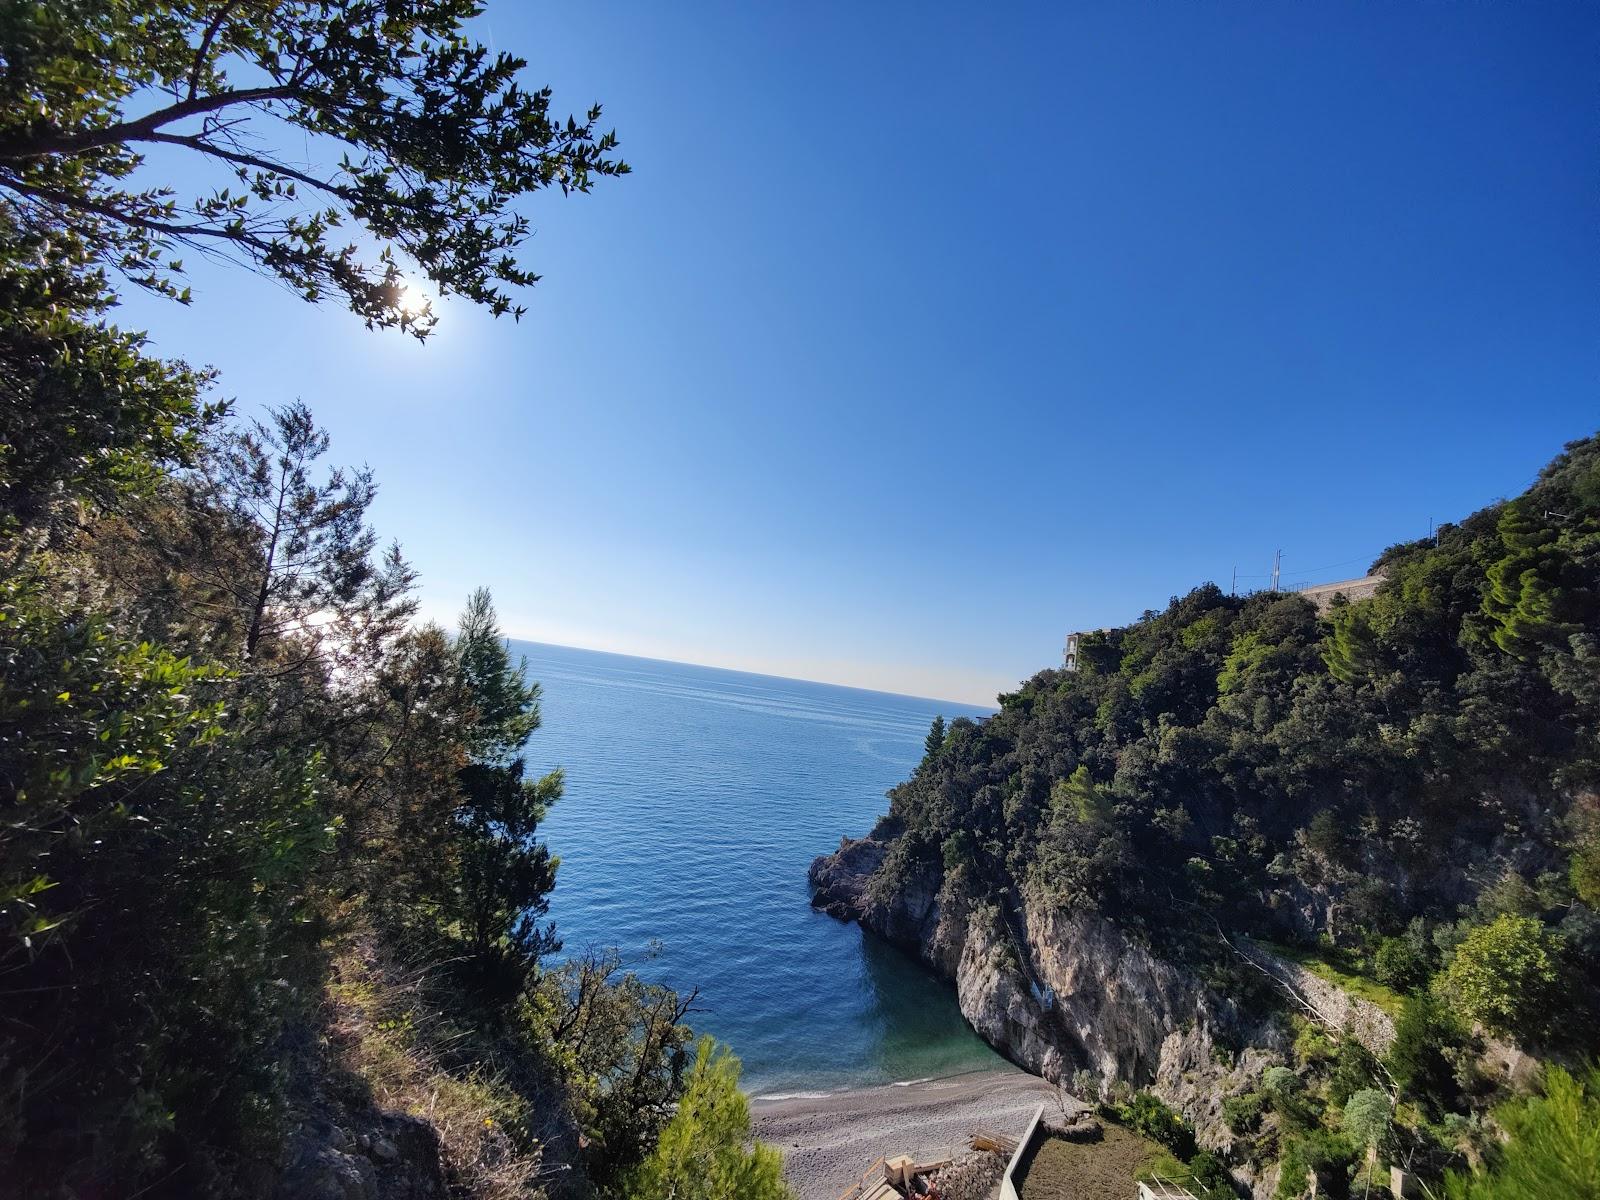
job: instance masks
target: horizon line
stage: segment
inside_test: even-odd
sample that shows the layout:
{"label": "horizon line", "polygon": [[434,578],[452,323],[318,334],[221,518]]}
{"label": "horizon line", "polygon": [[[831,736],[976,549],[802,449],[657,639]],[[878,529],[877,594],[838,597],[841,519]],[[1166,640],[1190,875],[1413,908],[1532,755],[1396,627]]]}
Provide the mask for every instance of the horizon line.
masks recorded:
{"label": "horizon line", "polygon": [[998,704],[978,704],[946,698],[931,697],[797,676],[781,675],[682,659],[673,659],[528,638],[505,634],[507,642],[571,650],[670,665],[683,666],[792,683],[803,683],[862,693],[917,701],[937,705],[946,704],[975,709],[986,709],[996,713],[1000,710]]}

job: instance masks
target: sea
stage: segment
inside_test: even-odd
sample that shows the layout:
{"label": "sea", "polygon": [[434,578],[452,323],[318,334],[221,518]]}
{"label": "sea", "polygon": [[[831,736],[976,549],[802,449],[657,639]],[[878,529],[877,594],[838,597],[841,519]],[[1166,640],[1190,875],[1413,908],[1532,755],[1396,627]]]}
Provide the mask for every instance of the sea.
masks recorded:
{"label": "sea", "polygon": [[613,946],[642,977],[698,994],[688,1021],[730,1046],[742,1061],[745,1091],[766,1098],[821,1094],[872,1084],[905,1083],[1004,1065],[961,1018],[952,989],[891,944],[810,908],[807,869],[815,856],[837,849],[841,835],[862,836],[887,809],[886,791],[914,769],[934,715],[981,717],[991,710],[872,691],[513,640],[543,692],[542,725],[525,748],[530,773],[560,766],[566,789],[541,828],[560,864],[550,912],[567,953]]}

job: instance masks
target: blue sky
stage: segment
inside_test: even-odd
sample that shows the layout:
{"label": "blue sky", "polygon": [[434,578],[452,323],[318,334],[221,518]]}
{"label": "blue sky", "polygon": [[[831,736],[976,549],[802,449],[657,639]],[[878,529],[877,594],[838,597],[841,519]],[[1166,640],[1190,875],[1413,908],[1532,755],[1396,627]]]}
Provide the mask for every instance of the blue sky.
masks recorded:
{"label": "blue sky", "polygon": [[544,276],[520,325],[445,304],[440,332],[424,346],[304,304],[243,271],[195,265],[192,309],[132,296],[121,320],[149,329],[159,350],[215,365],[243,410],[302,397],[332,430],[337,458],[371,464],[384,486],[374,516],[422,570],[424,611],[447,621],[474,585],[492,586],[508,632],[521,637],[982,703],[1058,657],[1065,631],[1125,621],[1204,580],[1265,571],[1280,546],[1288,582],[1356,575],[1380,549],[1522,488],[1562,443],[1600,428],[1600,190],[1595,187],[1600,8],[1589,3],[1110,3],[1049,5],[497,3],[482,26],[570,111],[601,99],[636,173],[583,198],[537,197],[527,259]]}

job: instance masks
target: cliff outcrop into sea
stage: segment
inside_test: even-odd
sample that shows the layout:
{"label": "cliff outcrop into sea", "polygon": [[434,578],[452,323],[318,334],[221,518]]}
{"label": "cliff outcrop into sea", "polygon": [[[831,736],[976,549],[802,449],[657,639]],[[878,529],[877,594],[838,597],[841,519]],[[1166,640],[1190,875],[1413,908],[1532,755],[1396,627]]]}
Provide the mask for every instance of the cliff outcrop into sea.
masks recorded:
{"label": "cliff outcrop into sea", "polygon": [[1064,660],[998,697],[999,711],[980,720],[933,721],[918,768],[892,791],[879,827],[812,865],[815,905],[899,945],[953,984],[961,1011],[978,1033],[1017,1064],[1151,1124],[1180,1158],[1191,1158],[1165,1107],[1179,1111],[1200,1144],[1260,1192],[1283,1170],[1340,1195],[1396,1166],[1430,1185],[1482,1163],[1484,1148],[1455,1130],[1483,1128],[1495,1106],[1526,1094],[1538,1060],[1593,1053],[1600,937],[1600,726],[1594,629],[1600,628],[1600,438],[1569,444],[1522,497],[1492,505],[1426,539],[1393,545],[1372,564],[1369,596],[1230,595],[1207,583],[1126,625],[1078,635]]}
{"label": "cliff outcrop into sea", "polygon": [[1222,1117],[1223,1099],[1247,1091],[1268,1065],[1284,1061],[1289,1047],[1282,1025],[1270,1015],[1249,1012],[1207,984],[1195,971],[1139,942],[1102,915],[1063,913],[1021,896],[1010,913],[977,898],[959,871],[947,874],[935,867],[891,890],[873,888],[872,881],[888,853],[891,841],[876,831],[864,839],[843,839],[837,852],[817,858],[810,871],[815,906],[840,919],[854,920],[914,955],[955,988],[962,1013],[982,1037],[1014,1063],[1055,1083],[1071,1086],[1075,1073],[1086,1070],[1107,1084],[1117,1081],[1152,1091],[1193,1123],[1200,1146],[1227,1152],[1234,1137]]}

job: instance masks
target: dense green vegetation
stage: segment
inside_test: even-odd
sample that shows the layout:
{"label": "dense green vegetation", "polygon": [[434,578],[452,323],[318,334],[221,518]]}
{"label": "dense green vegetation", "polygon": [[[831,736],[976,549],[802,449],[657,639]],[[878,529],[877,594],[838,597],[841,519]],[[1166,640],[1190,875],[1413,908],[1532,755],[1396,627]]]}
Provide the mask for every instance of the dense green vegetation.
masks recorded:
{"label": "dense green vegetation", "polygon": [[1600,1071],[1590,1069],[1580,1081],[1559,1067],[1549,1070],[1542,1095],[1510,1101],[1496,1112],[1497,1121],[1511,1134],[1508,1144],[1494,1153],[1494,1161],[1488,1170],[1476,1175],[1451,1173],[1446,1191],[1451,1200],[1538,1200],[1558,1196],[1576,1200],[1593,1200],[1600,1195]]}
{"label": "dense green vegetation", "polygon": [[[512,202],[550,184],[572,191],[625,170],[596,120],[555,122],[547,93],[519,87],[520,60],[490,53],[463,31],[471,0],[347,0],[205,5],[91,0],[5,6],[0,21],[0,824],[0,1190],[25,1196],[271,1195],[293,1129],[371,1123],[380,1105],[425,1115],[439,1131],[446,1182],[457,1195],[657,1195],[648,1181],[708,1155],[730,1182],[697,1195],[733,1196],[748,1178],[778,1196],[772,1151],[746,1152],[726,1055],[693,1057],[685,997],[637,978],[606,953],[554,960],[560,941],[544,917],[559,866],[537,836],[562,776],[530,777],[522,747],[539,727],[539,693],[508,654],[487,593],[472,595],[454,633],[414,621],[413,572],[366,522],[376,485],[367,472],[329,466],[330,440],[298,402],[247,424],[210,399],[211,376],[151,355],[143,335],[110,325],[119,277],[187,301],[173,254],[185,246],[219,249],[311,298],[337,297],[368,323],[427,333],[433,316],[404,302],[399,262],[499,313],[512,307],[503,288],[533,281],[514,254],[527,229]],[[232,176],[231,187],[189,199],[134,181],[146,146],[200,155]]]}
{"label": "dense green vegetation", "polygon": [[1594,1053],[1600,999],[1600,891],[1600,437],[1570,444],[1523,495],[1441,528],[1435,539],[1391,547],[1373,566],[1386,577],[1375,598],[1318,611],[1298,595],[1229,596],[1208,584],[1125,627],[1084,636],[1076,672],[1046,670],[1001,700],[1001,712],[981,724],[959,719],[933,738],[915,775],[894,790],[883,832],[896,839],[876,888],[892,890],[912,874],[963,872],[973,889],[1003,905],[1026,893],[1036,903],[1097,911],[1235,988],[1241,975],[1224,939],[1240,932],[1277,945],[1324,977],[1399,1015],[1400,1034],[1389,1065],[1348,1063],[1353,1051],[1331,1046],[1296,1055],[1299,1092],[1280,1086],[1228,1101],[1240,1131],[1270,1128],[1252,1154],[1303,1178],[1311,1169],[1342,1190],[1372,1134],[1372,1098],[1350,1113],[1351,1096],[1378,1090],[1399,1101],[1408,1160],[1437,1175],[1495,1089],[1472,1065],[1485,1036],[1558,1057]]}
{"label": "dense green vegetation", "polygon": [[1187,1160],[1195,1157],[1196,1149],[1194,1133],[1181,1116],[1148,1091],[1140,1091],[1123,1100],[1113,1099],[1111,1103],[1102,1106],[1103,1114],[1113,1118],[1136,1132],[1165,1147],[1180,1159]]}

